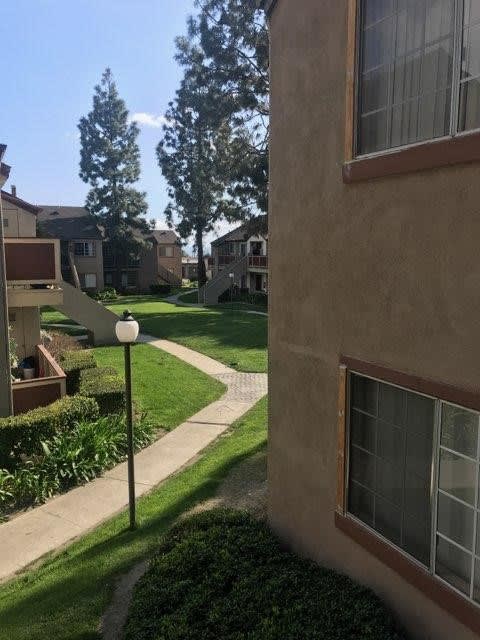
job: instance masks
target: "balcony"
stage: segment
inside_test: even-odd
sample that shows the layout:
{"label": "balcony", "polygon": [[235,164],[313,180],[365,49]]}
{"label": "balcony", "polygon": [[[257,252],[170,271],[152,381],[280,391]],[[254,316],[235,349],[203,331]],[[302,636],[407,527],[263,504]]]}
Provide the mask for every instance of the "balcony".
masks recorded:
{"label": "balcony", "polygon": [[260,270],[264,271],[268,270],[268,256],[253,255],[249,255],[249,260],[248,264],[250,270]]}
{"label": "balcony", "polygon": [[5,238],[6,275],[8,291],[8,307],[23,307],[62,304],[62,289],[58,286],[62,279],[61,272],[60,241],[51,239],[27,238]]}
{"label": "balcony", "polygon": [[41,345],[37,345],[35,356],[36,372],[35,370],[36,377],[30,380],[21,380],[12,383],[13,406],[15,416],[38,407],[47,405],[66,395],[66,375],[48,351]]}

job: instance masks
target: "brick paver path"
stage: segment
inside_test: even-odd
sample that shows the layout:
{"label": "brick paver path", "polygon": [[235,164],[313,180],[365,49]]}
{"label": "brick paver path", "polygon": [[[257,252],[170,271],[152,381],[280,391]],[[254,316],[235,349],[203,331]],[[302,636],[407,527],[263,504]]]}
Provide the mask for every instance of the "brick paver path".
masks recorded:
{"label": "brick paver path", "polygon": [[[209,405],[171,432],[135,456],[135,473],[136,495],[140,496],[148,492],[190,461],[207,446],[227,430],[232,423],[244,414],[267,393],[267,374],[239,373],[210,358],[172,342],[142,335],[139,340],[174,355],[226,384],[227,392],[217,401]],[[46,554],[60,548],[124,509],[128,505],[127,474],[126,462],[109,471],[102,477],[60,496],[5,523],[0,525],[0,580],[4,580]]]}

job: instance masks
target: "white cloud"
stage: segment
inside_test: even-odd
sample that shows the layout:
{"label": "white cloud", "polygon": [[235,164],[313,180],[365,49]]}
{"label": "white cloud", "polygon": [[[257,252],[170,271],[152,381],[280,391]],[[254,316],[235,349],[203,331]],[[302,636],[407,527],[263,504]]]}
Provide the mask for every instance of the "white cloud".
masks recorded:
{"label": "white cloud", "polygon": [[129,117],[129,122],[135,121],[140,125],[155,128],[161,128],[163,125],[168,123],[168,119],[162,115],[157,115],[145,112],[140,112],[134,113]]}

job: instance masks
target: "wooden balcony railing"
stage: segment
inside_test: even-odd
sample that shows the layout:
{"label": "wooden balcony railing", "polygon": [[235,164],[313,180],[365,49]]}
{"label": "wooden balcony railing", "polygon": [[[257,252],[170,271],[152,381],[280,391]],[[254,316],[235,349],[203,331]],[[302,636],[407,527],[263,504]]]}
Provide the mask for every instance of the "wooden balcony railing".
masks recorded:
{"label": "wooden balcony railing", "polygon": [[61,274],[60,240],[55,239],[25,238],[5,238],[6,279],[9,285],[46,285],[59,283],[62,279]]}
{"label": "wooden balcony railing", "polygon": [[249,267],[256,268],[268,269],[268,256],[260,256],[250,255],[249,258]]}
{"label": "wooden balcony railing", "polygon": [[23,380],[12,383],[12,387],[14,414],[17,415],[38,407],[47,405],[62,397],[66,394],[66,375],[48,351],[41,345],[37,345],[35,357],[36,369],[36,378],[29,380]]}

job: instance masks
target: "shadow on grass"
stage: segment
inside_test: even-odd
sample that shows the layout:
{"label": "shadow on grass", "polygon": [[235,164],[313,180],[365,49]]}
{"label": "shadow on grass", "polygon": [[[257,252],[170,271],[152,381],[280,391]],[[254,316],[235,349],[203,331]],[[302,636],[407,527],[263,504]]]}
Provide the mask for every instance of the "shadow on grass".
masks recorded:
{"label": "shadow on grass", "polygon": [[3,621],[0,636],[6,640],[26,639],[33,640],[49,637],[90,640],[101,638],[94,629],[101,615],[111,599],[116,579],[153,553],[160,537],[179,516],[213,495],[232,467],[265,447],[263,440],[222,461],[204,458],[182,473],[170,479],[160,488],[138,501],[138,529],[133,532],[126,529],[128,520],[125,513],[102,526],[35,571],[26,574],[0,589],[0,613]]}

